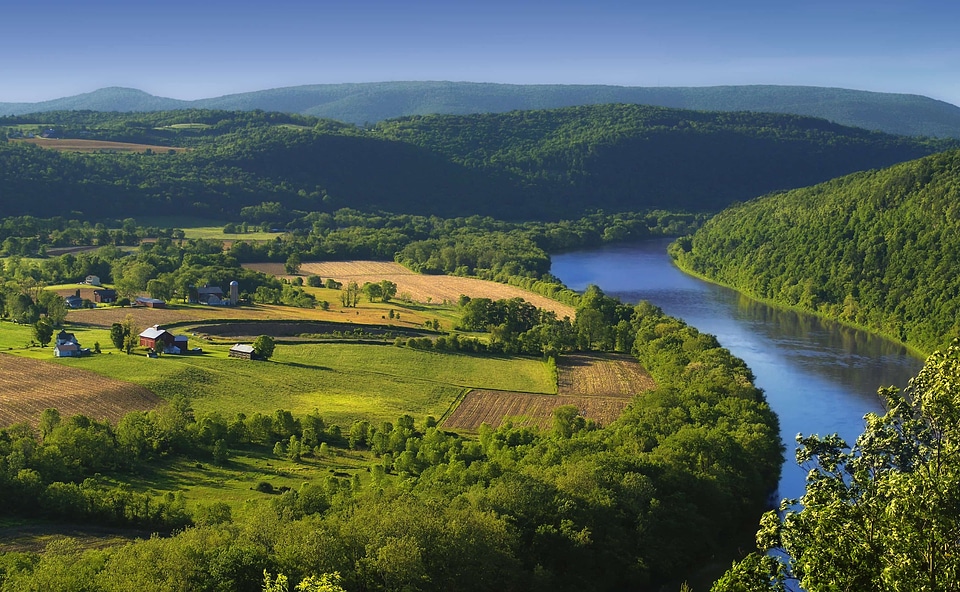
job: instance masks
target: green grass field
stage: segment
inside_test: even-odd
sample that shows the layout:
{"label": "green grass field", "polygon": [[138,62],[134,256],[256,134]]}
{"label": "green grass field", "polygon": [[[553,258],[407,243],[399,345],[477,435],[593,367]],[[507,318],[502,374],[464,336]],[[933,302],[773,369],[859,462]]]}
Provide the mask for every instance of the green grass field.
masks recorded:
{"label": "green grass field", "polygon": [[[238,413],[271,413],[282,408],[299,415],[318,409],[328,423],[348,426],[358,419],[373,421],[393,421],[402,414],[409,414],[418,419],[431,415],[439,419],[466,388],[482,388],[547,393],[557,392],[555,382],[546,364],[537,359],[435,353],[391,346],[331,343],[325,344],[278,345],[271,361],[252,361],[229,358],[227,345],[203,344],[204,354],[197,356],[164,356],[158,359],[119,353],[109,343],[107,330],[76,330],[77,337],[86,348],[98,340],[105,353],[81,359],[55,359],[51,347],[12,351],[17,354],[89,370],[110,377],[142,385],[164,398],[180,394],[188,396],[199,413],[218,411],[229,418]],[[12,344],[25,338],[24,332],[10,337]]]}

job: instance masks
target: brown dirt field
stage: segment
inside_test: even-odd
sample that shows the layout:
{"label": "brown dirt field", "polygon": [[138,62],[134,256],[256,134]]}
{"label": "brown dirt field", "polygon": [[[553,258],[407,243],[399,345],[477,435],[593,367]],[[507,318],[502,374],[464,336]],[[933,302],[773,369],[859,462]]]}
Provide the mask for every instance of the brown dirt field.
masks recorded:
{"label": "brown dirt field", "polygon": [[631,356],[624,354],[575,354],[561,357],[558,367],[558,395],[542,395],[486,390],[472,390],[443,423],[444,428],[476,432],[483,422],[497,428],[506,419],[513,419],[515,425],[527,425],[547,429],[552,426],[553,410],[562,405],[576,405],[584,416],[606,426],[619,416],[635,395],[654,388],[656,384],[643,367]]}
{"label": "brown dirt field", "polygon": [[184,152],[187,148],[150,145],[96,140],[31,138],[17,141],[33,144],[43,148],[69,152],[89,152],[106,151],[143,153],[150,150],[158,154],[166,154],[170,151],[179,152]]}
{"label": "brown dirt field", "polygon": [[603,425],[607,425],[616,419],[630,402],[630,398],[618,397],[543,395],[519,393],[478,389],[468,393],[450,416],[445,419],[442,424],[444,428],[474,432],[478,431],[481,424],[486,423],[497,428],[507,419],[511,419],[516,426],[534,426],[544,430],[552,427],[554,409],[564,405],[576,405],[583,415]]}
{"label": "brown dirt field", "polygon": [[631,356],[624,354],[579,354],[562,356],[558,362],[558,394],[565,395],[603,396],[631,398],[638,393],[656,388],[656,384],[643,367]]}
{"label": "brown dirt field", "polygon": [[[367,282],[378,282],[385,279],[394,282],[398,288],[398,296],[408,293],[412,300],[420,302],[455,302],[461,294],[473,297],[484,297],[496,300],[519,297],[542,309],[554,311],[560,319],[566,316],[574,319],[575,313],[574,308],[535,293],[517,287],[484,280],[443,275],[427,275],[417,274],[397,263],[372,261],[343,261],[335,262],[304,263],[301,267],[301,275],[317,275],[324,279],[331,278],[344,283],[354,281],[361,285]],[[280,277],[293,278],[284,272],[283,264],[277,263],[243,265],[245,267]]]}
{"label": "brown dirt field", "polygon": [[18,357],[7,354],[0,354],[0,427],[23,421],[36,425],[44,408],[57,408],[63,417],[81,414],[100,420],[117,421],[130,411],[152,409],[161,403],[161,399],[145,388],[129,383],[103,377],[94,373],[49,362]]}
{"label": "brown dirt field", "polygon": [[97,549],[106,548],[139,539],[145,539],[151,536],[151,531],[116,528],[91,525],[77,525],[41,522],[26,524],[0,529],[0,553],[13,552],[22,552],[41,553],[52,542],[68,537],[85,549]]}

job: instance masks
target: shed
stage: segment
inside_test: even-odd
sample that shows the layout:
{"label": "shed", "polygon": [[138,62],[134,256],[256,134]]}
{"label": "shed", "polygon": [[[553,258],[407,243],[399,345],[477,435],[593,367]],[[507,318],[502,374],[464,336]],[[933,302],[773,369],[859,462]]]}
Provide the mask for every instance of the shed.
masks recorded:
{"label": "shed", "polygon": [[252,360],[255,356],[254,349],[251,345],[243,344],[237,344],[229,349],[229,357]]}
{"label": "shed", "polygon": [[137,297],[134,304],[137,306],[142,306],[152,308],[166,308],[166,303],[164,300],[152,298],[144,297]]}

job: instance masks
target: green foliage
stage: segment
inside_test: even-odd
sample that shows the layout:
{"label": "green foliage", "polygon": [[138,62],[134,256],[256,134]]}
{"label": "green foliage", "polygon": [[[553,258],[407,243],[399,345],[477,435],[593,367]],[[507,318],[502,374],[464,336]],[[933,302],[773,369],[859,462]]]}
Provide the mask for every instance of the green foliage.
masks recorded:
{"label": "green foliage", "polygon": [[273,339],[267,335],[260,335],[253,342],[254,353],[260,358],[266,360],[272,357],[275,349],[275,344]]}
{"label": "green foliage", "polygon": [[54,330],[53,324],[46,318],[40,318],[34,325],[34,335],[42,347],[44,347],[49,344],[52,338]]}
{"label": "green foliage", "polygon": [[960,575],[960,562],[955,551],[960,522],[956,509],[960,501],[960,342],[955,342],[946,350],[933,353],[903,394],[893,388],[879,389],[887,411],[883,416],[868,414],[864,431],[851,448],[837,436],[798,436],[797,463],[809,469],[806,492],[800,500],[784,500],[782,519],[775,511],[765,515],[756,538],[761,550],[780,549],[780,562],[760,561],[754,556],[733,571],[756,581],[765,577],[782,583],[784,576],[797,579],[805,591],[848,589],[953,590]]}
{"label": "green foliage", "polygon": [[716,216],[691,238],[676,242],[671,253],[680,266],[756,297],[815,312],[876,331],[928,351],[944,346],[960,334],[957,318],[960,283],[957,274],[960,230],[956,199],[960,188],[960,151],[951,151],[882,170],[852,175],[817,186],[766,197],[731,208]]}
{"label": "green foliage", "polygon": [[[622,212],[664,207],[708,212],[776,189],[805,186],[857,170],[880,167],[928,154],[951,144],[889,136],[796,116],[752,113],[710,113],[634,105],[601,105],[492,115],[411,117],[382,123],[368,130],[334,125],[297,129],[275,123],[297,117],[263,113],[185,112],[126,114],[59,114],[57,118],[83,136],[192,146],[190,151],[165,155],[60,153],[19,142],[0,143],[0,209],[16,215],[79,210],[93,218],[123,215],[189,214],[222,220],[239,218],[269,227],[300,211],[330,212],[346,205],[360,209],[449,216],[493,215],[505,219],[560,219],[599,209]],[[195,131],[156,124],[202,118],[210,127]],[[72,187],[68,199],[61,187]],[[611,240],[620,229],[611,228]]]}

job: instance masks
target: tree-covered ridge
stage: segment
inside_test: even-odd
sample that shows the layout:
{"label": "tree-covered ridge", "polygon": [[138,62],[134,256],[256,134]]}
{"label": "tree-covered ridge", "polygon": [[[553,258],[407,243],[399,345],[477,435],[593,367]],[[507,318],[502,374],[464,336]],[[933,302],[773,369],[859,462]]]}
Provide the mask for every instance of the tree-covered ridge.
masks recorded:
{"label": "tree-covered ridge", "polygon": [[72,110],[137,112],[182,109],[260,110],[302,114],[361,124],[411,115],[490,113],[612,103],[638,104],[697,110],[775,112],[823,118],[846,125],[897,134],[960,138],[960,108],[948,103],[916,95],[871,92],[837,88],[768,85],[694,87],[629,87],[594,85],[520,85],[462,82],[425,81],[310,85],[280,88],[188,101],[153,96],[138,90],[126,88],[105,88],[89,93],[37,103],[0,103],[0,115]]}
{"label": "tree-covered ridge", "polygon": [[875,330],[928,351],[941,347],[960,335],[960,283],[956,271],[960,265],[960,151],[951,151],[877,171],[855,174],[813,187],[773,195],[733,207],[717,215],[692,237],[678,241],[671,252],[681,266],[754,296],[817,312]]}

